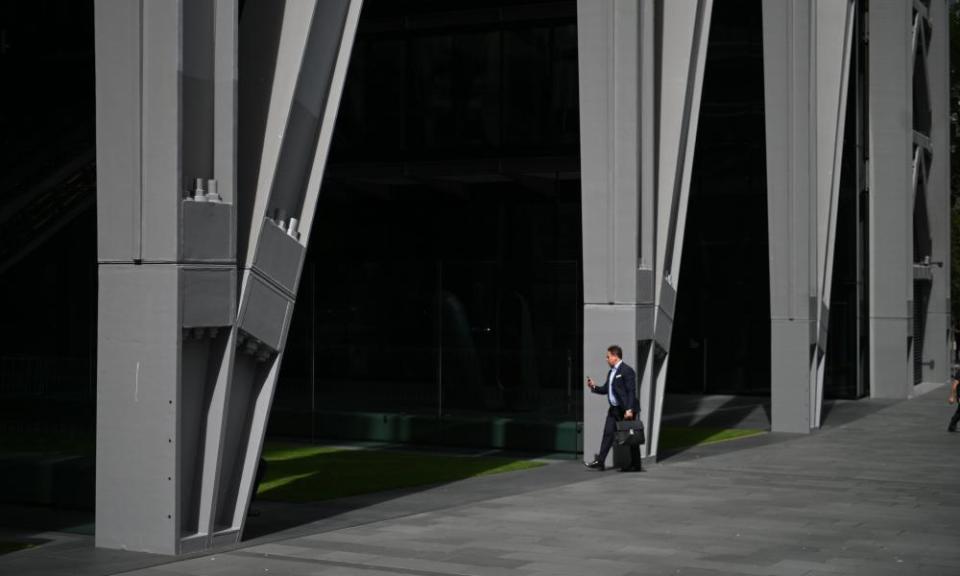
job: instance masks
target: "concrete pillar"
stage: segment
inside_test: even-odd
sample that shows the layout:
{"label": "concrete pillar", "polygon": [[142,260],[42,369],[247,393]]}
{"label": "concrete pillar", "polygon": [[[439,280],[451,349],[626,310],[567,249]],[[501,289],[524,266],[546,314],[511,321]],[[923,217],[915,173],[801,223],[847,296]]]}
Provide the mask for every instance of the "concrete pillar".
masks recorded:
{"label": "concrete pillar", "polygon": [[[602,378],[608,371],[602,359],[607,345],[618,344],[624,348],[626,362],[637,369],[642,415],[649,434],[644,455],[656,455],[675,296],[680,260],[711,8],[710,0],[624,0],[606,2],[578,1],[578,34],[580,91],[584,294],[584,375]],[[587,459],[599,445],[607,401],[585,389],[584,444]]]}
{"label": "concrete pillar", "polygon": [[[949,348],[950,311],[951,213],[950,170],[951,128],[950,113],[950,68],[949,7],[946,0],[932,0],[929,5],[928,15],[929,29],[925,30],[926,49],[918,45],[925,67],[923,77],[917,78],[917,69],[913,73],[917,80],[926,79],[924,108],[929,108],[929,151],[926,156],[925,192],[926,216],[929,222],[930,262],[914,266],[915,276],[922,275],[929,278],[926,312],[923,327],[922,371],[920,385],[914,387],[914,394],[949,381],[951,358]],[[927,140],[921,140],[921,146],[926,145]]]}
{"label": "concrete pillar", "polygon": [[[628,0],[611,2],[579,1],[577,15],[580,100],[584,309],[584,375],[601,382],[609,370],[603,359],[607,347],[616,343],[624,349],[624,362],[638,368],[638,315],[642,307],[649,313],[650,304],[640,305],[637,288],[640,263],[641,173],[641,115],[640,98],[641,2]],[[584,454],[588,461],[599,448],[607,404],[607,399],[584,388]],[[641,404],[641,411],[649,424],[649,406]]]}
{"label": "concrete pillar", "polygon": [[654,332],[645,370],[652,383],[653,411],[648,444],[653,454],[657,453],[667,377],[668,361],[679,281],[682,252],[705,66],[712,11],[712,0],[668,0],[658,6],[659,22],[655,65],[658,71],[656,119],[657,125],[657,174],[654,285],[655,298],[654,319]]}
{"label": "concrete pillar", "polygon": [[809,83],[811,72],[810,52],[812,25],[811,11],[808,3],[796,1],[763,4],[763,17],[766,146],[767,150],[768,212],[770,263],[771,351],[771,422],[773,430],[806,433],[810,431],[810,357],[816,334],[815,281],[810,224],[813,214],[812,188],[815,171],[809,143],[814,136],[809,116],[811,92],[794,88]]}
{"label": "concrete pillar", "polygon": [[173,554],[198,533],[199,480],[204,460],[212,456],[203,449],[206,415],[203,410],[216,383],[236,311],[236,289],[234,191],[235,60],[236,2],[229,0],[130,2],[119,0],[97,0],[96,9],[99,304],[98,311],[98,384],[96,476],[97,546]]}
{"label": "concrete pillar", "polygon": [[869,42],[868,65],[869,154],[868,185],[868,257],[869,359],[871,396],[881,398],[906,398],[912,390],[912,362],[909,346],[912,323],[912,258],[913,248],[912,225],[912,79],[912,3],[899,0],[870,1],[868,17]]}
{"label": "concrete pillar", "polygon": [[[248,1],[241,35],[236,0],[96,0],[98,174],[98,255],[100,262],[98,361],[97,546],[173,554],[213,548],[239,541],[243,529],[333,129],[361,6],[360,0]],[[242,59],[246,76],[238,82],[244,98],[238,99],[237,60]]]}
{"label": "concrete pillar", "polygon": [[771,382],[772,428],[777,431],[806,433],[819,426],[824,382],[838,202],[849,67],[853,40],[854,4],[851,0],[791,0],[763,3],[764,72],[767,161],[771,308]]}

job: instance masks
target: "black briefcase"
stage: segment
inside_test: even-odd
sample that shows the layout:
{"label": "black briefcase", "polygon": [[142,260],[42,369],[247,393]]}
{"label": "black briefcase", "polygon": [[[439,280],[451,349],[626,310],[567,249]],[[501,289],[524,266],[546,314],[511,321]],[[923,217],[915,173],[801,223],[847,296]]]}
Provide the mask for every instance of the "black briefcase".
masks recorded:
{"label": "black briefcase", "polygon": [[617,445],[641,445],[645,443],[645,436],[643,422],[638,418],[631,420],[624,420],[616,422],[616,427],[615,440]]}

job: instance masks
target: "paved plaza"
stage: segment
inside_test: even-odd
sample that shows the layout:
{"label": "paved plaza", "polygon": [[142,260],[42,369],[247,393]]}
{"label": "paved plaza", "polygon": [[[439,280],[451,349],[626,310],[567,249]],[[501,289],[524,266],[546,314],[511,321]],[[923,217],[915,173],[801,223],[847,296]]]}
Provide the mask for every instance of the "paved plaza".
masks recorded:
{"label": "paved plaza", "polygon": [[578,462],[558,461],[534,470],[485,477],[413,491],[370,495],[308,506],[262,503],[260,516],[250,521],[247,541],[230,551],[181,559],[93,549],[90,536],[55,535],[53,543],[0,557],[0,574],[132,574],[143,576],[242,575],[339,575],[484,576],[680,574],[687,575],[960,575],[960,435],[944,431],[951,411],[942,388],[918,398],[900,402],[865,400],[833,406],[823,429],[809,436],[771,434],[681,452],[639,474],[587,473]]}

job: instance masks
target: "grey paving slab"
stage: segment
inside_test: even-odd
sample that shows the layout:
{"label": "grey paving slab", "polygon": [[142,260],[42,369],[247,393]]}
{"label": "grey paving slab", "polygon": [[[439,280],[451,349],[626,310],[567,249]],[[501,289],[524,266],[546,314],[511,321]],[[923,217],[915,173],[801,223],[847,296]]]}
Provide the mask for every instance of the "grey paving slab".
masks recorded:
{"label": "grey paving slab", "polygon": [[[859,574],[960,574],[960,500],[955,497],[960,475],[960,436],[944,432],[949,412],[940,391],[909,401],[849,405],[856,417],[844,416],[845,406],[835,406],[824,429],[809,436],[773,435],[695,449],[678,454],[640,474],[588,473],[576,463],[556,463],[540,469],[475,479],[422,490],[376,495],[305,507],[293,516],[306,521],[301,525],[265,534],[219,554],[178,560],[150,558],[152,564],[131,568],[130,558],[103,556],[100,564],[86,537],[74,536],[70,542],[0,557],[0,574],[133,574],[144,576],[243,574],[375,574],[513,576],[551,575],[628,576],[635,574],[771,575],[796,576]],[[62,571],[64,558],[75,556],[77,572]],[[285,508],[266,506],[263,515],[290,512]]]}

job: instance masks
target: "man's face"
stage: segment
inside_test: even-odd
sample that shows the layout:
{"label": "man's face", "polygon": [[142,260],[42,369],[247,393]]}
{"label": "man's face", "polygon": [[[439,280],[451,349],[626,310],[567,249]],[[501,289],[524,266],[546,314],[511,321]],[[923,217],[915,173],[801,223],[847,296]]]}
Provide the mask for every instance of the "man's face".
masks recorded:
{"label": "man's face", "polygon": [[609,366],[612,367],[616,365],[616,364],[619,360],[619,358],[611,352],[607,351],[606,355],[606,359],[608,363]]}

